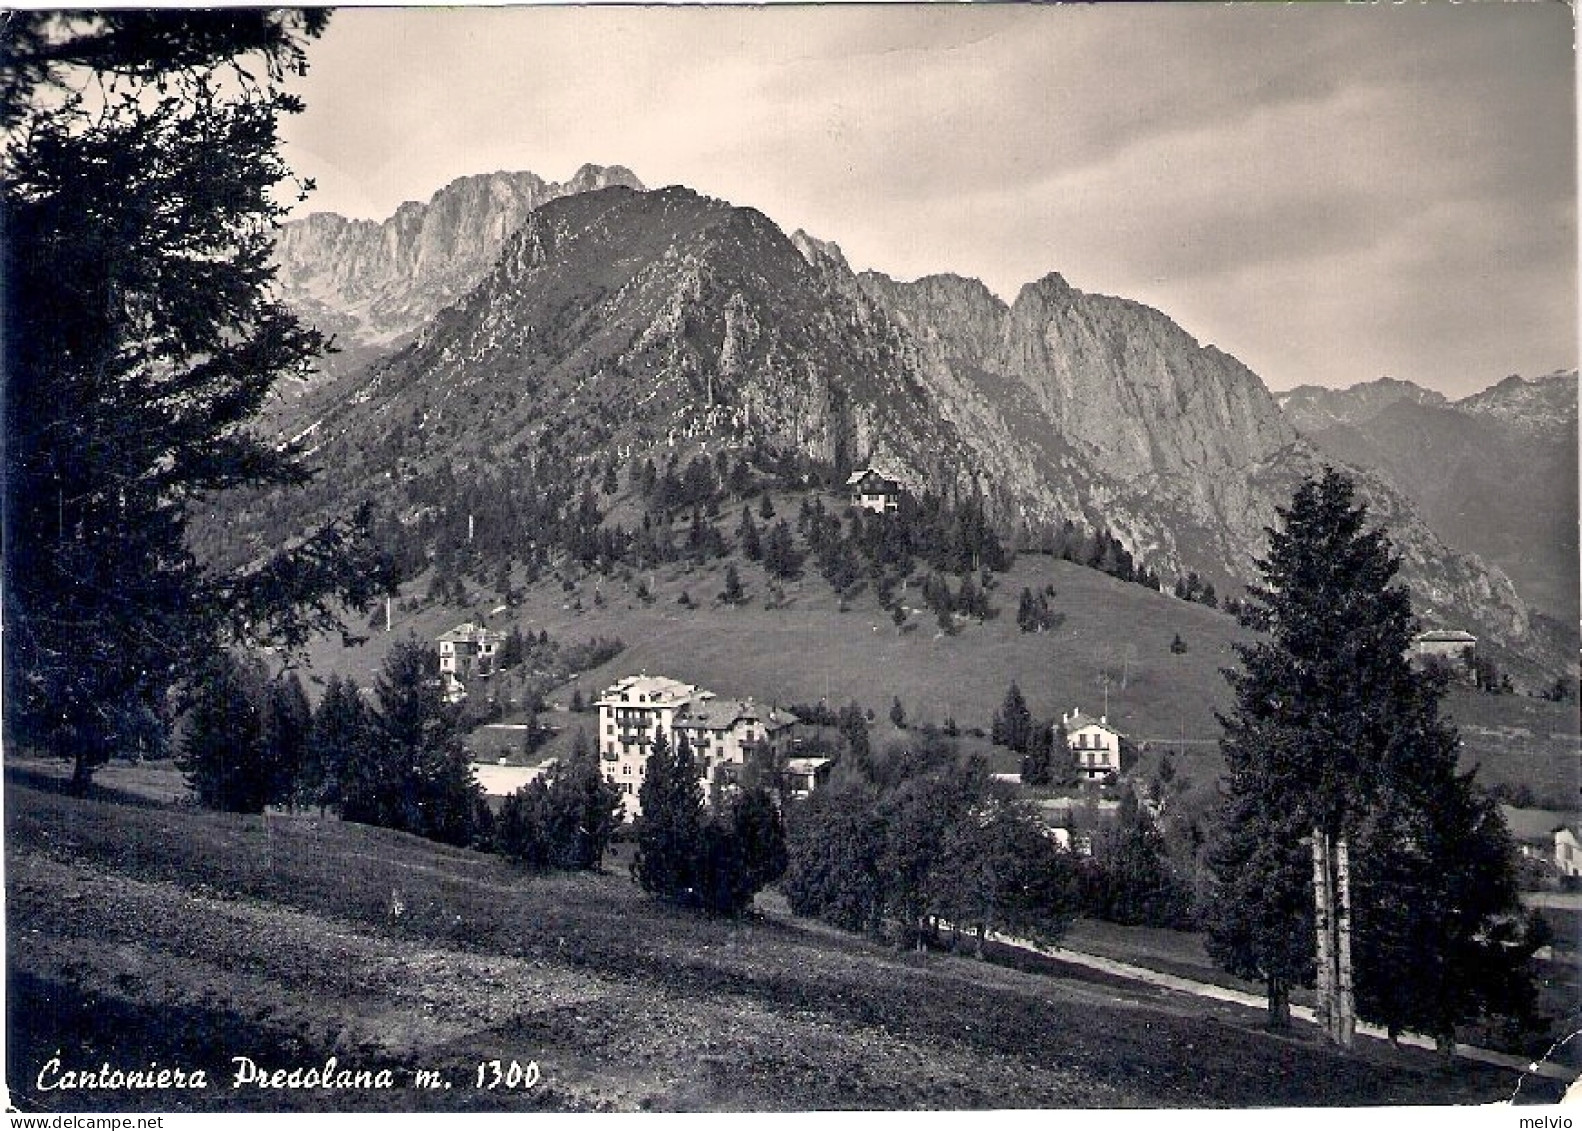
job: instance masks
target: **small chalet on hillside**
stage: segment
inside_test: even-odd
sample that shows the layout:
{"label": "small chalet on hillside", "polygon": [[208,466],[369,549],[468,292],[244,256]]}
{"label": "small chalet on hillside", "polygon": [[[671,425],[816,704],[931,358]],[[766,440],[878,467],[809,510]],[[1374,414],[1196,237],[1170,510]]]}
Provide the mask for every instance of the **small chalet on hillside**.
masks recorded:
{"label": "small chalet on hillside", "polygon": [[882,514],[896,512],[903,489],[899,483],[884,476],[870,467],[853,472],[846,482],[850,506]]}
{"label": "small chalet on hillside", "polygon": [[1470,658],[1469,654],[1476,654],[1477,637],[1464,631],[1456,630],[1432,630],[1419,634],[1414,642],[1416,656],[1420,661],[1435,658],[1458,660]]}
{"label": "small chalet on hillside", "polygon": [[1121,733],[1108,725],[1105,715],[1095,719],[1076,709],[1061,716],[1068,746],[1076,758],[1079,774],[1086,780],[1097,781],[1121,770]]}
{"label": "small chalet on hillside", "polygon": [[438,639],[440,672],[448,697],[459,698],[466,696],[465,683],[473,677],[488,677],[495,672],[498,651],[505,641],[504,634],[467,622],[443,634]]}

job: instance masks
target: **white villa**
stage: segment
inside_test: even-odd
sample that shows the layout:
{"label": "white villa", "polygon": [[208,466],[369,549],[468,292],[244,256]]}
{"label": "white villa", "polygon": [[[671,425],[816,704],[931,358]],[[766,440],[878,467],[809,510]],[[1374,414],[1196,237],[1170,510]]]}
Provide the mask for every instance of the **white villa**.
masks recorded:
{"label": "white villa", "polygon": [[466,682],[473,677],[486,677],[494,674],[498,650],[505,640],[504,634],[467,621],[438,637],[440,671],[448,698],[459,699],[466,695]]}
{"label": "white villa", "polygon": [[1108,725],[1105,715],[1095,719],[1075,710],[1062,715],[1062,725],[1065,729],[1067,744],[1076,757],[1079,772],[1085,780],[1100,780],[1112,773],[1118,773],[1121,768],[1120,744],[1123,735]]}

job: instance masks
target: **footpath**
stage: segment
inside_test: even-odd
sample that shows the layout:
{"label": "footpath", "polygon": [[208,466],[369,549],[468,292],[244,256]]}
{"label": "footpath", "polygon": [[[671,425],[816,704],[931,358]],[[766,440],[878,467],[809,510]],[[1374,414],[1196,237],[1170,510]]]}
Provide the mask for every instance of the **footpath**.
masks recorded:
{"label": "footpath", "polygon": [[[1063,948],[1046,948],[1030,941],[990,931],[988,938],[1002,945],[1030,952],[1053,960],[1083,967],[1114,976],[1204,998],[1260,1009],[1266,1008],[1266,1000],[1260,995],[1192,980],[1092,954]],[[1454,1055],[1468,1060],[1569,1083],[1578,1080],[1577,1071],[1548,1061],[1532,1061],[1496,1051],[1459,1043],[1454,1046]],[[1436,1048],[1433,1040],[1414,1033],[1402,1033],[1397,1040],[1399,1044],[1428,1049]],[[1388,1041],[1388,1034],[1380,1027],[1358,1022],[1357,1035]],[[1292,1004],[1291,1011],[1293,1018],[1317,1024],[1312,1007]]]}

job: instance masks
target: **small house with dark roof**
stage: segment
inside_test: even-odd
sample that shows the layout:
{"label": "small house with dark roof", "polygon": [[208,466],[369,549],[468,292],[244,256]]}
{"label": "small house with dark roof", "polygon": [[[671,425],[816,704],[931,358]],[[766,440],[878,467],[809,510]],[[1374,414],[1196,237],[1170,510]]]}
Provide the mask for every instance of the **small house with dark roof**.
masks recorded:
{"label": "small house with dark roof", "polygon": [[1431,630],[1420,634],[1414,639],[1415,653],[1419,660],[1435,658],[1458,660],[1466,659],[1476,651],[1477,637],[1464,631],[1456,630]]}
{"label": "small house with dark roof", "polygon": [[900,484],[870,467],[853,472],[846,482],[850,506],[882,514],[895,512],[898,508],[902,489]]}

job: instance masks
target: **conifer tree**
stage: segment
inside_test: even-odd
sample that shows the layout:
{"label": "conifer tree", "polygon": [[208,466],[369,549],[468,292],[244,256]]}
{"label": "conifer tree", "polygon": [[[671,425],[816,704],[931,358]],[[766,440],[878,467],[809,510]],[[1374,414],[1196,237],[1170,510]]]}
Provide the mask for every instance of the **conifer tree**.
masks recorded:
{"label": "conifer tree", "polygon": [[1019,686],[1013,681],[1000,710],[992,720],[991,735],[994,742],[1018,752],[1026,752],[1031,738],[1033,720]]}
{"label": "conifer tree", "polygon": [[211,659],[196,682],[193,705],[188,714],[177,761],[201,806],[235,812],[261,813],[270,802],[277,779],[265,733],[262,675],[252,666],[243,664],[230,654],[222,651]]}
{"label": "conifer tree", "polygon": [[1050,724],[1034,722],[1030,729],[1028,744],[1021,761],[1021,779],[1024,784],[1034,786],[1046,786],[1051,784],[1053,757],[1053,732]]}
{"label": "conifer tree", "polygon": [[704,795],[690,744],[684,736],[672,746],[662,728],[655,729],[639,795],[641,813],[637,830],[637,852],[631,868],[634,877],[645,891],[676,902],[695,903],[698,897],[698,864],[703,843]]}
{"label": "conifer tree", "polygon": [[467,844],[474,836],[480,790],[461,740],[458,709],[446,701],[439,675],[437,654],[432,647],[411,637],[394,645],[375,684],[376,707],[373,713],[370,740],[359,749],[356,763],[349,768],[342,789],[342,816],[346,819],[402,830],[451,844]]}
{"label": "conifer tree", "polygon": [[324,11],[151,11],[9,12],[0,62],[0,115],[8,134],[0,162],[0,266],[3,339],[6,680],[6,738],[72,760],[77,788],[113,753],[160,746],[168,733],[168,695],[186,681],[210,679],[209,658],[231,646],[267,642],[292,651],[340,621],[343,599],[359,610],[385,587],[386,570],[370,544],[365,510],[242,569],[200,563],[187,544],[191,514],[207,497],[237,486],[291,487],[312,477],[302,450],[250,426],[279,379],[304,374],[325,343],[273,297],[270,254],[289,171],[277,150],[277,120],[303,108],[282,84],[306,68],[305,44],[325,27]]}
{"label": "conifer tree", "polygon": [[341,812],[348,774],[364,761],[363,747],[369,740],[369,715],[356,680],[342,678],[336,673],[331,673],[309,730],[303,768],[299,775],[296,796],[299,804]]}

